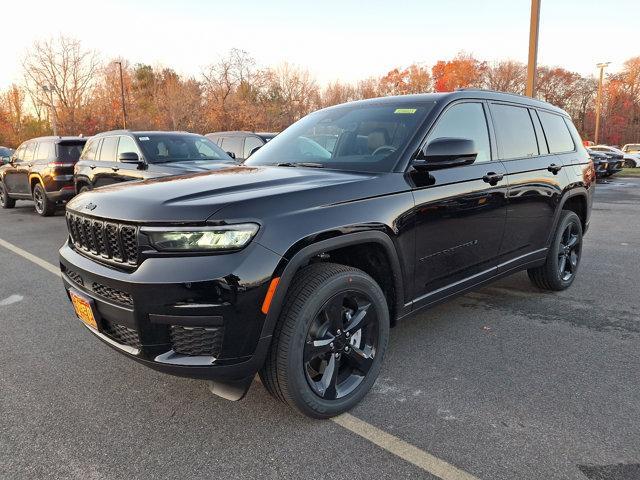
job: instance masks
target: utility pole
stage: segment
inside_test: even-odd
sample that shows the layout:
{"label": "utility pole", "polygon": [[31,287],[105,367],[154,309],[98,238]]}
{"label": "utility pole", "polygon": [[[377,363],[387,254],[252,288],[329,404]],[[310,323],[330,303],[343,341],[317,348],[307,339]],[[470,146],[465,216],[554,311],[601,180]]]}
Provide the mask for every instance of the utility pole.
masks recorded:
{"label": "utility pole", "polygon": [[600,127],[601,103],[602,99],[602,94],[604,74],[604,69],[612,62],[604,62],[596,65],[600,70],[599,80],[597,93],[596,106],[596,118],[595,125],[594,142],[596,145],[598,144]]}
{"label": "utility pole", "polygon": [[51,85],[43,85],[42,88],[46,95],[48,99],[48,104],[50,112],[52,130],[54,136],[58,136],[57,119],[57,114],[54,103],[53,94],[55,90],[55,87]]}
{"label": "utility pole", "polygon": [[539,28],[540,6],[541,0],[531,0],[531,7],[530,29],[529,42],[529,46],[527,72],[527,79],[525,95],[530,97],[534,97],[536,92],[536,76],[537,60],[538,38]]}
{"label": "utility pole", "polygon": [[121,95],[122,116],[123,126],[124,129],[127,129],[127,121],[126,112],[125,99],[124,86],[122,68],[122,61],[117,61],[114,63],[118,64],[119,68],[120,85]]}

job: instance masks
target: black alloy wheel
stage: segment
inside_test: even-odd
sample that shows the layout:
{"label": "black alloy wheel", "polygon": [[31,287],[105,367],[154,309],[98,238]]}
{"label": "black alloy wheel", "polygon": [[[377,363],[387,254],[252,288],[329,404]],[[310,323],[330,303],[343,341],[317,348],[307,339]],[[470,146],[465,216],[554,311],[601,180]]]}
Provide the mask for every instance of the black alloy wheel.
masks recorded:
{"label": "black alloy wheel", "polygon": [[562,234],[558,252],[558,269],[561,280],[566,282],[572,279],[576,272],[580,258],[581,250],[581,236],[575,223],[569,223]]}
{"label": "black alloy wheel", "polygon": [[348,290],[339,293],[326,302],[314,319],[308,331],[304,354],[304,370],[311,389],[320,397],[329,400],[334,400],[346,396],[359,386],[371,368],[378,348],[378,318],[371,300],[365,293]]}

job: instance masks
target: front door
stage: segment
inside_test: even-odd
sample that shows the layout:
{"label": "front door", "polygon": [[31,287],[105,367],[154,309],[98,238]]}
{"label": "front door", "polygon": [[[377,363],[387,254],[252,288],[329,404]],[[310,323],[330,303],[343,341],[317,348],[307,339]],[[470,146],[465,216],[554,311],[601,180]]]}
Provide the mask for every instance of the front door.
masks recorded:
{"label": "front door", "polygon": [[503,178],[506,174],[505,168],[492,152],[485,106],[481,101],[465,101],[454,104],[445,110],[427,137],[426,142],[445,137],[473,139],[478,153],[474,164],[435,170],[428,173],[412,172],[416,213],[416,246],[414,308],[437,300],[466,285],[475,283],[494,274],[497,269],[497,258],[505,229],[507,184]]}

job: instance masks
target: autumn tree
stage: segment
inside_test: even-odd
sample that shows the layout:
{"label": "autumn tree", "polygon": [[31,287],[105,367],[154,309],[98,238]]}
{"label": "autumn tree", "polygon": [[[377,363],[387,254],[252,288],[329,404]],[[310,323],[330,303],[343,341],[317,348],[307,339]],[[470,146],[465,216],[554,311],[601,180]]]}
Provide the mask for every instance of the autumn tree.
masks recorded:
{"label": "autumn tree", "polygon": [[378,93],[382,95],[399,95],[425,93],[429,91],[431,83],[431,76],[427,68],[416,64],[413,64],[404,69],[394,69],[390,71],[379,80]]}
{"label": "autumn tree", "polygon": [[432,68],[432,74],[434,85],[434,91],[439,92],[452,91],[459,88],[479,87],[482,86],[484,73],[487,69],[487,64],[476,59],[472,55],[461,52],[451,60],[447,61],[438,61]]}
{"label": "autumn tree", "polygon": [[23,66],[25,77],[25,86],[35,104],[43,104],[49,106],[56,117],[60,133],[69,134],[77,133],[82,128],[84,110],[90,100],[100,66],[97,52],[83,49],[79,41],[71,38],[62,36],[56,39],[35,42],[32,48],[28,50],[23,62]]}
{"label": "autumn tree", "polygon": [[482,84],[485,88],[493,90],[518,94],[524,94],[525,90],[527,69],[525,64],[511,60],[496,62],[486,68],[484,72],[484,76]]}

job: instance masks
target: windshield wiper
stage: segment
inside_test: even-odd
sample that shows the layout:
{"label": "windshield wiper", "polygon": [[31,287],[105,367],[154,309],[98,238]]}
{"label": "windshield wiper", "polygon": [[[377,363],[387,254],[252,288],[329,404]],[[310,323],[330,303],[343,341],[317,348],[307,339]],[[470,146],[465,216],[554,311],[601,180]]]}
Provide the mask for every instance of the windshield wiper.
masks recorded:
{"label": "windshield wiper", "polygon": [[279,162],[281,163],[276,163],[275,166],[284,167],[299,167],[320,168],[324,168],[324,165],[320,163],[308,162]]}

